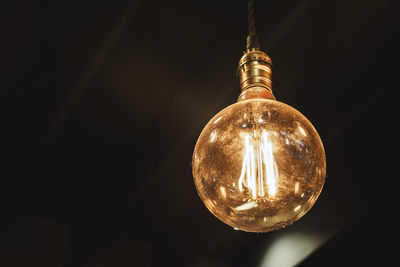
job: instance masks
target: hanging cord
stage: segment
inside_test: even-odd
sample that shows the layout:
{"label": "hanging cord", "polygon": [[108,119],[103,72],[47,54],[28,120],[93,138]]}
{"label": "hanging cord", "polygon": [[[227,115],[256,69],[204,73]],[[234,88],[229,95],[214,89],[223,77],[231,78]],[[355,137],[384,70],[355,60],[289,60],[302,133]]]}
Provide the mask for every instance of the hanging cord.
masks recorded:
{"label": "hanging cord", "polygon": [[247,37],[247,50],[249,50],[253,48],[255,48],[259,49],[260,47],[258,39],[256,35],[255,25],[254,6],[253,0],[249,0],[247,1],[248,5],[248,19],[249,29],[249,33]]}

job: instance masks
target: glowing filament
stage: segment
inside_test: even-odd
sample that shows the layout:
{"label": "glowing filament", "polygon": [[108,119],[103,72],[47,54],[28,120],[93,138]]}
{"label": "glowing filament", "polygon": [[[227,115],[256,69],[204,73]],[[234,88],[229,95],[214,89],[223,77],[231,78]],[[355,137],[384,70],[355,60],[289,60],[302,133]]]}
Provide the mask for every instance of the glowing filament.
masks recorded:
{"label": "glowing filament", "polygon": [[269,197],[274,197],[277,190],[277,184],[278,172],[276,163],[273,154],[273,147],[268,137],[268,132],[262,131],[261,139],[255,140],[252,139],[251,135],[247,134],[244,139],[245,146],[241,174],[239,180],[239,190],[243,191],[244,186],[249,189],[252,199],[256,199],[258,197],[266,197],[265,188],[267,188]]}

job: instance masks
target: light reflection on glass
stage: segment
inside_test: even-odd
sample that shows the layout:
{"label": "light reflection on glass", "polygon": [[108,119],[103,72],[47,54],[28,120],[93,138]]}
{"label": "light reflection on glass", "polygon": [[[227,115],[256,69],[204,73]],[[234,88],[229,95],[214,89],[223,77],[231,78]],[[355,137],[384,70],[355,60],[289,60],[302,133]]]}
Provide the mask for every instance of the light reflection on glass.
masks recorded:
{"label": "light reflection on glass", "polygon": [[304,129],[299,125],[298,128],[299,132],[304,136],[308,136],[307,135]]}
{"label": "light reflection on glass", "polygon": [[236,207],[236,210],[240,211],[244,210],[248,210],[252,208],[257,207],[258,205],[256,201],[251,201],[246,203],[245,203]]}
{"label": "light reflection on glass", "polygon": [[209,140],[210,142],[214,142],[217,134],[215,130],[210,134],[210,139]]}
{"label": "light reflection on glass", "polygon": [[220,185],[220,190],[221,194],[224,199],[226,198],[226,192],[225,187],[221,186]]}
{"label": "light reflection on glass", "polygon": [[299,191],[299,189],[300,185],[299,182],[296,182],[295,185],[294,192],[296,195]]}
{"label": "light reflection on glass", "polygon": [[221,120],[223,116],[221,116],[215,120],[214,123],[215,124],[216,124]]}

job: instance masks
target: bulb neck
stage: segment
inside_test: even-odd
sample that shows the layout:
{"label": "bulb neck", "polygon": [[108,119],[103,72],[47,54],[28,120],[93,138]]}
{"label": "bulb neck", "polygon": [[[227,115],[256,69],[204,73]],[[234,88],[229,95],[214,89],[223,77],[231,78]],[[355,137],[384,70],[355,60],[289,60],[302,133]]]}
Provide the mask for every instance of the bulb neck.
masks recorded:
{"label": "bulb neck", "polygon": [[[247,49],[242,57],[239,61],[238,72],[239,73],[241,89],[242,93],[238,100],[243,100],[253,98],[258,98],[271,99],[275,100],[272,90],[272,82],[271,78],[272,74],[272,61],[268,55],[257,48],[253,47],[254,48]],[[246,91],[252,87],[251,93]],[[258,96],[256,92],[261,92]]]}

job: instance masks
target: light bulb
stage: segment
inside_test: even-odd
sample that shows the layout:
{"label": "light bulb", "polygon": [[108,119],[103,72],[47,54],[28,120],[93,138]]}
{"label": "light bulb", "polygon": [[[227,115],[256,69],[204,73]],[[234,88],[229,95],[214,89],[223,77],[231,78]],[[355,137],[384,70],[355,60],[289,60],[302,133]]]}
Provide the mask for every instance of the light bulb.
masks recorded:
{"label": "light bulb", "polygon": [[289,225],[304,215],[315,203],[322,189],[326,174],[325,152],[320,137],[310,122],[297,110],[281,102],[276,101],[270,89],[270,59],[266,54],[258,50],[249,51],[242,57],[239,67],[243,91],[238,102],[227,107],[212,118],[201,132],[195,147],[192,164],[194,180],[198,193],[205,205],[217,218],[236,229],[251,232],[267,232]]}

